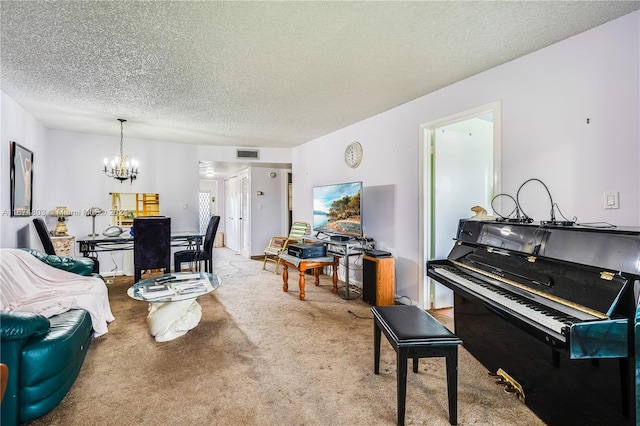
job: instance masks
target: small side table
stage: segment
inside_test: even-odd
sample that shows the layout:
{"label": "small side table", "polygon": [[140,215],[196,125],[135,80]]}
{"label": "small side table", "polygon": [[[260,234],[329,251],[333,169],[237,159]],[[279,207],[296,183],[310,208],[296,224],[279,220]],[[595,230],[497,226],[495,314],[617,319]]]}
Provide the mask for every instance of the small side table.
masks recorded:
{"label": "small side table", "polygon": [[319,287],[319,278],[320,268],[327,266],[332,266],[332,280],[333,284],[332,293],[337,294],[337,279],[338,259],[334,256],[327,256],[323,257],[302,259],[286,254],[280,254],[281,263],[283,267],[283,291],[288,292],[288,267],[291,266],[299,271],[299,278],[300,300],[305,300],[305,279],[304,274],[307,269],[314,269],[315,285]]}
{"label": "small side table", "polygon": [[55,251],[57,255],[62,256],[67,256],[71,255],[71,251],[74,246],[75,242],[75,236],[71,236],[51,236],[51,240]]}

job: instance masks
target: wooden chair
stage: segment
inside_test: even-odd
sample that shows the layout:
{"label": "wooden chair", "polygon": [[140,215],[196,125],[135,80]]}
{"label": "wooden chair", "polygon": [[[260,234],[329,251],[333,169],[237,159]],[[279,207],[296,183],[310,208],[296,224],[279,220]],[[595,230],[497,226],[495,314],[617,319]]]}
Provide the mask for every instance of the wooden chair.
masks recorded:
{"label": "wooden chair", "polygon": [[276,263],[275,274],[279,274],[280,259],[279,255],[284,252],[286,253],[288,245],[300,242],[304,236],[308,234],[310,225],[305,222],[294,222],[292,226],[288,237],[280,236],[271,237],[269,244],[265,249],[264,254],[263,270],[265,270],[267,261]]}
{"label": "wooden chair", "polygon": [[140,217],[134,219],[133,224],[134,233],[133,237],[134,243],[134,282],[138,282],[141,278],[142,270],[156,269],[163,268],[165,273],[170,273],[171,255],[171,218],[163,217]]}

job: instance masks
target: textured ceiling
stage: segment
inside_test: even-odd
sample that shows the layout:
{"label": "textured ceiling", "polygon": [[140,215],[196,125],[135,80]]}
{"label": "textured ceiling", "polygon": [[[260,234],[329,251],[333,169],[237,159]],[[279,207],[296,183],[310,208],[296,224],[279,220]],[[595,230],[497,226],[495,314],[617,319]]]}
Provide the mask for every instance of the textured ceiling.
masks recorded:
{"label": "textured ceiling", "polygon": [[63,1],[51,2],[1,0],[1,88],[49,128],[119,136],[119,117],[127,119],[125,136],[188,143],[258,147],[292,147],[391,108],[631,12],[640,8],[640,2],[557,1],[407,2],[275,2]]}

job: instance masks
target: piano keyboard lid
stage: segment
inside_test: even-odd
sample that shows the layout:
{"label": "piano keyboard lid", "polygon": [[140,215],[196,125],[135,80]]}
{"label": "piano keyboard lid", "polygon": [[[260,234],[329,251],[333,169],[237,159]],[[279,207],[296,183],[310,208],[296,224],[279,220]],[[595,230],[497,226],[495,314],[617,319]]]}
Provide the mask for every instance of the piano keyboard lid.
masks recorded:
{"label": "piano keyboard lid", "polygon": [[475,249],[461,247],[452,249],[449,260],[457,260],[473,268],[477,267],[491,273],[497,270],[499,274],[506,270],[506,281],[546,298],[573,306],[583,306],[586,310],[599,312],[607,316],[611,316],[629,282],[640,280],[640,231],[588,229],[582,227],[552,228],[531,224],[521,224],[467,221],[463,220],[460,224],[458,239],[461,243],[472,243]]}

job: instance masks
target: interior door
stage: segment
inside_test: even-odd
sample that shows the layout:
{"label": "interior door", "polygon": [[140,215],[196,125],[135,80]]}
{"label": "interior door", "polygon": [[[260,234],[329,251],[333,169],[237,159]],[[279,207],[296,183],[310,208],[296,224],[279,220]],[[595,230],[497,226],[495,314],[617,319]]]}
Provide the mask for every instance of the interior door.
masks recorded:
{"label": "interior door", "polygon": [[[426,125],[423,129],[424,163],[423,168],[423,215],[421,215],[423,248],[423,283],[420,300],[426,308],[436,309],[453,306],[453,293],[447,288],[425,277],[426,273],[426,260],[446,258],[453,245],[459,219],[473,216],[472,207],[479,205],[492,214],[491,202],[495,194],[499,193],[500,159],[500,103],[495,103]],[[494,206],[499,209],[499,203],[497,199]]]}

